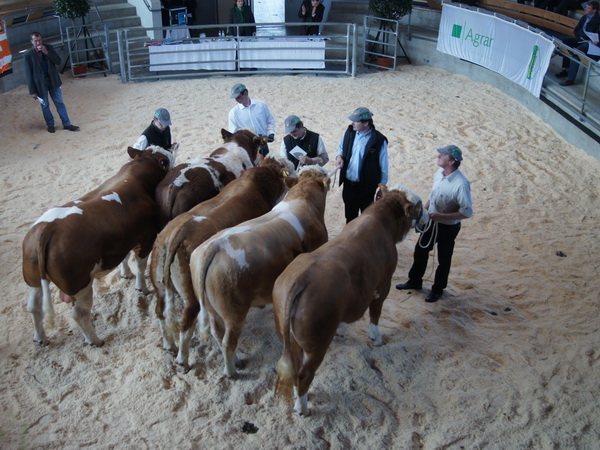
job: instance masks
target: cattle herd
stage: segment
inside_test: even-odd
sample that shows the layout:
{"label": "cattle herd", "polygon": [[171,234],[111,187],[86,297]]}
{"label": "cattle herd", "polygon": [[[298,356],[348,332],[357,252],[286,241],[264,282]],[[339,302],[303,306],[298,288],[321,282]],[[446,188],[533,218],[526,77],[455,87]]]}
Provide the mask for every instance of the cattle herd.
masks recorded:
{"label": "cattle herd", "polygon": [[266,139],[244,129],[232,134],[221,129],[225,143],[207,157],[174,166],[174,155],[154,145],[144,151],[128,148],[130,159],[113,177],[79,199],[47,211],[32,226],[23,240],[23,275],[28,288],[27,310],[33,315],[34,341],[43,346],[49,343],[44,326],[52,327],[54,316],[50,282],[58,288],[60,300],[71,304],[71,314],[82,331],[86,344],[101,346],[92,321],[93,282],[119,266],[123,277],[132,275],[127,262],[130,251],[136,260],[136,289],[148,295],[145,279],[146,261],[150,255],[150,279],[156,295],[156,311],[165,350],[176,355],[175,362],[180,371],[188,372],[190,342],[197,327],[203,340],[213,337],[223,353],[225,376],[234,377],[241,365],[235,353],[249,308],[273,303],[276,330],[283,343],[283,353],[277,365],[276,393],[295,397],[294,410],[308,416],[307,391],[335,334],[344,336],[346,324],[360,319],[368,308],[370,320],[368,334],[374,345],[383,345],[378,324],[384,300],[388,295],[397,260],[396,245],[418,221],[424,221],[421,201],[406,188],[380,186],[374,203],[360,216],[345,226],[341,234],[329,241],[324,216],[331,175],[318,166],[304,166],[296,174],[291,163],[276,157],[262,158],[258,152]]}

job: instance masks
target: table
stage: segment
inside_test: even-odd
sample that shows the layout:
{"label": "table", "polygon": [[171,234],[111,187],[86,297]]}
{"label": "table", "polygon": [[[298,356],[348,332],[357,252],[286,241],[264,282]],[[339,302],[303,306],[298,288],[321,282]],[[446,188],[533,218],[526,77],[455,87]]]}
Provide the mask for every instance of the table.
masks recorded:
{"label": "table", "polygon": [[236,70],[236,42],[234,39],[228,40],[214,40],[208,39],[196,44],[183,44],[152,46],[148,47],[150,60],[149,71],[155,71],[207,70]]}
{"label": "table", "polygon": [[168,29],[166,30],[166,34],[165,39],[189,39],[190,37],[190,33],[188,28],[186,27],[180,27],[182,28]]}
{"label": "table", "polygon": [[239,68],[264,68],[287,69],[321,69],[325,68],[325,40],[320,38],[308,38],[300,37],[298,38],[269,38],[265,39],[257,38],[243,38],[239,40]]}

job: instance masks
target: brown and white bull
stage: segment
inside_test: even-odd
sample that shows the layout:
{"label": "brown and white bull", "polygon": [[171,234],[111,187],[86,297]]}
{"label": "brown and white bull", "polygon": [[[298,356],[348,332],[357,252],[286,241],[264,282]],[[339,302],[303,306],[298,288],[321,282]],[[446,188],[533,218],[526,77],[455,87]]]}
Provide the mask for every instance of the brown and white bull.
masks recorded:
{"label": "brown and white bull", "polygon": [[44,330],[44,317],[49,327],[53,326],[54,317],[53,304],[49,286],[51,281],[59,288],[61,300],[72,303],[71,313],[84,335],[86,343],[100,347],[104,342],[97,337],[90,313],[93,302],[93,279],[104,276],[122,262],[132,249],[135,253],[138,264],[136,287],[147,292],[144,277],[147,258],[159,229],[158,210],[154,198],[156,187],[172,166],[172,154],[159,147],[152,146],[145,150],[139,150],[129,147],[127,152],[133,159],[122,167],[117,174],[83,197],[62,207],[50,209],[37,220],[26,235],[23,242],[23,276],[29,288],[27,309],[32,315],[34,327],[34,341],[44,345],[49,343]]}
{"label": "brown and white bull", "polygon": [[276,393],[283,393],[290,397],[293,385],[295,401],[294,409],[301,415],[308,415],[307,392],[316,372],[335,334],[345,334],[345,324],[356,321],[369,309],[370,323],[368,334],[375,347],[383,344],[378,325],[383,303],[390,290],[391,280],[397,264],[396,243],[404,239],[406,235],[423,213],[421,201],[404,191],[393,189],[388,191],[384,185],[380,185],[376,201],[357,218],[347,224],[340,234],[315,251],[298,256],[283,272],[274,283],[273,296],[276,328],[283,341],[283,353],[277,365]]}
{"label": "brown and white bull", "polygon": [[309,166],[301,169],[297,184],[292,187],[283,201],[266,214],[223,231],[201,245],[191,254],[190,265],[194,290],[202,305],[200,327],[208,318],[212,335],[220,345],[225,361],[224,374],[232,378],[241,364],[236,355],[236,349],[246,316],[251,306],[262,306],[272,303],[272,290],[275,279],[297,255],[315,249],[327,241],[327,232],[324,220],[325,200],[331,182],[325,171],[318,166]]}
{"label": "brown and white bull", "polygon": [[[287,189],[285,182],[288,176],[294,172],[294,165],[286,158],[270,156],[261,161],[260,166],[248,169],[237,179],[228,184],[216,197],[201,203],[190,210],[174,218],[158,235],[151,255],[150,276],[157,295],[156,313],[159,320],[163,337],[163,346],[166,350],[177,354],[176,363],[186,372],[189,368],[189,347],[200,308],[198,300],[194,294],[189,265],[190,256],[195,248],[219,231],[267,213],[282,199]],[[178,324],[176,317],[175,304],[176,294],[180,297],[184,307]],[[179,333],[179,346],[175,343]],[[203,337],[207,336],[206,328],[203,332]]]}
{"label": "brown and white bull", "polygon": [[225,143],[214,151],[206,158],[198,158],[186,163],[180,164],[170,171],[157,188],[156,197],[160,210],[161,222],[163,226],[170,220],[200,203],[217,195],[224,186],[238,177],[245,170],[258,164],[258,150],[266,143],[266,138],[257,136],[252,131],[245,129],[232,133],[222,128],[221,133]]}

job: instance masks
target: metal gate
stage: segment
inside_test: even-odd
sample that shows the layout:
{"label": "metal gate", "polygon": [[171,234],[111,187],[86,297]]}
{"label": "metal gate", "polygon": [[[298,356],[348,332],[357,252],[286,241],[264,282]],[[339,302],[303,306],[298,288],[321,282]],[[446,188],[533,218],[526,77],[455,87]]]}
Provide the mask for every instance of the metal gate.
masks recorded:
{"label": "metal gate", "polygon": [[112,63],[109,50],[110,43],[108,25],[103,23],[66,27],[67,46],[69,54],[63,70],[70,61],[71,70],[73,77],[80,77],[93,74],[105,74],[112,71]]}
{"label": "metal gate", "polygon": [[[398,20],[392,20],[366,15],[368,16],[364,16],[363,55],[363,65],[375,67],[382,69],[391,69],[395,70],[398,57],[406,58],[410,64],[410,60],[400,42],[400,25]],[[398,54],[398,47],[401,51],[401,55]]]}

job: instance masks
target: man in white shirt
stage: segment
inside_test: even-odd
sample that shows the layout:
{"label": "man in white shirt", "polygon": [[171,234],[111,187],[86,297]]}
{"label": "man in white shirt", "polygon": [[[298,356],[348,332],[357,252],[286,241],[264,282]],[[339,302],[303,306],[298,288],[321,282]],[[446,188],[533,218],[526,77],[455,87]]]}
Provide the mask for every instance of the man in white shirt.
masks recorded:
{"label": "man in white shirt", "polygon": [[405,283],[397,284],[396,288],[400,290],[420,290],[422,286],[422,279],[426,271],[429,253],[437,242],[438,248],[438,264],[431,292],[424,300],[429,303],[436,302],[442,295],[447,285],[451,264],[455,240],[461,228],[461,220],[471,217],[473,213],[470,189],[470,183],[459,169],[462,159],[462,152],[456,145],[449,145],[437,150],[438,154],[438,169],[433,179],[433,187],[428,200],[424,206],[429,212],[429,222],[420,237],[415,248],[413,264],[408,274],[409,280]]}
{"label": "man in white shirt", "polygon": [[[275,124],[275,120],[268,107],[263,101],[256,99],[250,98],[247,88],[241,83],[237,83],[232,87],[230,97],[231,99],[235,99],[238,104],[229,111],[228,129],[232,133],[241,129],[249,129],[260,136],[267,136],[267,142],[274,142]],[[266,144],[259,152],[265,157],[269,152],[268,145]]]}

